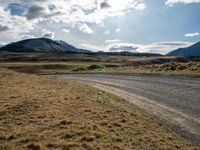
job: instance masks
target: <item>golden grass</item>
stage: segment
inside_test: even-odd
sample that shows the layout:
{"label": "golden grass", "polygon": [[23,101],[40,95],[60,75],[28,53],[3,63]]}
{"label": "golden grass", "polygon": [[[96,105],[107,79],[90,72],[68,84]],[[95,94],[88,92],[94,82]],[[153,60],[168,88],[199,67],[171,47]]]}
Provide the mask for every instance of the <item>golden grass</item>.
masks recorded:
{"label": "golden grass", "polygon": [[129,66],[115,67],[111,68],[107,68],[106,67],[105,72],[110,72],[131,73],[142,73],[147,74],[149,73],[154,74],[171,75],[181,75],[199,77],[200,75],[200,62],[190,62],[188,63],[168,63],[153,65],[147,65]]}
{"label": "golden grass", "polygon": [[[142,74],[153,74],[164,75],[179,76],[200,77],[200,62],[195,62],[181,63],[175,62],[177,63],[167,63],[154,65],[150,64],[142,65],[131,65],[125,66],[114,63],[92,62],[16,62],[18,63],[10,62],[3,62],[1,63],[0,64],[0,68],[5,68],[17,71],[18,72],[46,75],[59,74],[80,73],[121,73]],[[93,66],[97,66],[100,68],[95,68],[89,69]]]}
{"label": "golden grass", "polygon": [[112,95],[86,85],[82,85],[75,82],[56,79],[41,76],[24,74],[2,69],[0,69],[0,150],[15,150],[30,149],[34,150],[47,149],[60,149],[64,150],[73,149],[136,149],[171,149],[195,149],[195,147],[189,142],[177,135],[171,130],[134,106]]}

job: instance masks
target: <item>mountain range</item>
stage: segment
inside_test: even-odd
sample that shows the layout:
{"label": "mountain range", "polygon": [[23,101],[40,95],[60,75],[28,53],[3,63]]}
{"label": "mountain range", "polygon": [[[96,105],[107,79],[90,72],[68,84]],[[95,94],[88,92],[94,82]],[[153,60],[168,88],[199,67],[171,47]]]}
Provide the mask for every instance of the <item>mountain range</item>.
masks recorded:
{"label": "mountain range", "polygon": [[176,50],[172,51],[166,55],[173,56],[192,56],[199,57],[200,55],[200,42],[197,43],[189,47],[185,48],[180,48]]}
{"label": "mountain range", "polygon": [[[34,39],[28,39],[12,43],[9,44],[2,47],[0,45],[0,51],[15,52],[64,52],[83,53],[95,53],[91,51],[90,50],[80,49],[73,46],[69,44],[64,41],[60,40],[54,40],[47,38],[36,38]],[[180,48],[169,53],[166,55],[173,56],[200,56],[200,42],[197,43],[187,48]],[[97,52],[100,53],[102,52]],[[103,53],[105,53],[104,51]],[[129,55],[131,55],[130,53]]]}
{"label": "mountain range", "polygon": [[34,39],[28,39],[12,43],[11,43],[0,48],[0,51],[15,52],[69,52],[86,53],[92,53],[92,51],[88,50],[80,49],[73,46],[69,44],[64,41],[55,41],[51,39],[45,38],[36,38]]}

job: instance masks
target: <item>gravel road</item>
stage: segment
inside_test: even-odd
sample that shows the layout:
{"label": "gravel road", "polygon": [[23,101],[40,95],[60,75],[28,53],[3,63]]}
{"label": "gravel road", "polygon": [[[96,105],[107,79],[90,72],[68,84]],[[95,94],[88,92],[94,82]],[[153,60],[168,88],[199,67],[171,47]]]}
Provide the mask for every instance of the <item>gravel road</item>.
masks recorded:
{"label": "gravel road", "polygon": [[180,134],[186,138],[190,139],[195,145],[200,145],[200,78],[173,77],[162,76],[140,75],[113,74],[112,74],[73,74],[69,75],[55,75],[54,77],[79,81],[96,87],[112,93],[132,103],[138,107],[149,113],[153,115],[168,125],[169,125]]}

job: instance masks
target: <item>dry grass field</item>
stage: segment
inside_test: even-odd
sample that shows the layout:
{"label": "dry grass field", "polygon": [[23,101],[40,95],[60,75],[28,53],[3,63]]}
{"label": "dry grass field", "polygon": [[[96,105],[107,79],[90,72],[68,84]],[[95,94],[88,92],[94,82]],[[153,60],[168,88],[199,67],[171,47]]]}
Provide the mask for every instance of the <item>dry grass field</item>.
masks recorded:
{"label": "dry grass field", "polygon": [[131,64],[120,63],[90,62],[53,62],[43,61],[41,62],[1,62],[0,64],[0,68],[4,68],[14,70],[18,72],[28,73],[33,74],[47,75],[58,74],[79,73],[123,73],[144,74],[153,74],[166,75],[181,76],[200,77],[200,62],[198,61],[184,62],[186,63],[180,62],[170,62],[158,64],[139,64],[135,63]]}
{"label": "dry grass field", "polygon": [[171,62],[173,63],[155,64],[132,66],[127,66],[115,67],[105,68],[105,72],[120,73],[133,73],[150,74],[166,75],[175,76],[183,76],[196,77],[200,77],[200,62],[191,62],[185,63]]}
{"label": "dry grass field", "polygon": [[4,68],[14,70],[19,72],[35,74],[46,75],[58,74],[79,73],[126,73],[157,74],[166,75],[185,76],[200,77],[200,58],[179,57],[167,56],[133,56],[129,55],[93,54],[82,54],[68,53],[70,54],[64,53],[65,54],[57,53],[16,53],[0,52],[0,68]]}
{"label": "dry grass field", "polygon": [[58,149],[66,150],[71,149],[120,149],[118,150],[127,149],[125,150],[132,149],[167,149],[184,149],[182,150],[197,149],[192,144],[179,136],[173,131],[165,126],[154,118],[143,112],[132,105],[112,95],[96,89],[95,88],[70,81],[65,81],[42,76],[19,73],[3,69],[0,69],[0,150],[16,150],[29,149],[33,150]]}

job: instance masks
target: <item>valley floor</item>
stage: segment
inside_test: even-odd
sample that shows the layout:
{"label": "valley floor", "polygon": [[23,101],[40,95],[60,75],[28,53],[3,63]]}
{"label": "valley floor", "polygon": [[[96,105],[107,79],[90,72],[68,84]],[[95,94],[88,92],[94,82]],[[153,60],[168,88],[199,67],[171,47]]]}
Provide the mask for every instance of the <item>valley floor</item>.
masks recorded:
{"label": "valley floor", "polygon": [[0,69],[0,150],[21,149],[30,149],[34,150],[47,149],[61,149],[65,150],[72,149],[142,149],[188,149],[197,149],[191,143],[179,136],[173,131],[152,117],[130,104],[110,94],[86,85],[82,85],[72,81],[66,81],[42,76],[19,73],[3,69]]}
{"label": "valley floor", "polygon": [[186,63],[172,62],[160,64],[145,64],[141,65],[131,64],[118,63],[102,62],[67,62],[63,61],[59,62],[49,61],[29,61],[25,62],[21,61],[23,62],[0,62],[0,68],[4,68],[14,70],[18,72],[28,73],[33,74],[48,75],[59,74],[63,74],[96,73],[111,73],[140,74],[150,74],[157,75],[178,76],[199,77],[200,77],[200,62],[198,61],[188,62]]}

